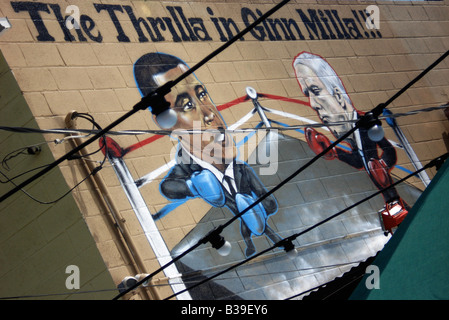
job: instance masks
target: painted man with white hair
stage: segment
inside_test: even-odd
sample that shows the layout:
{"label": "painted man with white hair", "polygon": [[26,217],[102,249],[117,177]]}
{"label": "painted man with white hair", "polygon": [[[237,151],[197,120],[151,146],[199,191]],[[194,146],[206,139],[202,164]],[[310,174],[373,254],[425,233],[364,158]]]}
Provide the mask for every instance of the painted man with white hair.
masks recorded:
{"label": "painted man with white hair", "polygon": [[[326,60],[317,55],[306,52],[302,52],[295,57],[293,64],[297,79],[302,91],[309,99],[310,106],[316,111],[323,124],[329,124],[337,122],[344,122],[339,125],[329,125],[329,129],[337,139],[353,128],[353,122],[359,119],[364,114],[355,109],[340,78]],[[361,128],[343,141],[349,146],[349,151],[339,147],[335,147],[323,157],[328,160],[338,159],[357,169],[365,169],[373,182],[380,191],[393,183],[390,172],[396,163],[397,157],[395,149],[385,137],[379,141],[372,141],[369,137],[366,129]],[[399,224],[408,212],[405,203],[398,194],[396,189],[392,187],[382,193],[386,204],[385,208],[390,212],[395,212],[394,219],[394,224]],[[306,140],[311,149],[318,154],[331,145],[330,140],[324,135],[312,128],[305,128],[305,134]]]}

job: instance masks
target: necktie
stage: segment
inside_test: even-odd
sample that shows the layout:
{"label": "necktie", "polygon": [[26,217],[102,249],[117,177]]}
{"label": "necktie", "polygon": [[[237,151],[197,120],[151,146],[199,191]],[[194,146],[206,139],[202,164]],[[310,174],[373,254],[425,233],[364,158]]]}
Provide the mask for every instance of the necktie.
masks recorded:
{"label": "necktie", "polygon": [[229,188],[230,192],[232,196],[235,196],[236,192],[236,191],[233,186],[232,182],[232,178],[228,176],[227,177],[225,174],[224,179],[226,182]]}

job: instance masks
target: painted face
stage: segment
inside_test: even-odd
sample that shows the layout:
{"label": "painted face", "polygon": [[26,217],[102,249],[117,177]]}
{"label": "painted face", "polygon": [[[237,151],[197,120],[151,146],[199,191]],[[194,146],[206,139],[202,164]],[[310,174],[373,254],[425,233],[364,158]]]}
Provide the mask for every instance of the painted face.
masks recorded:
{"label": "painted face", "polygon": [[[325,124],[335,122],[351,120],[353,119],[354,109],[351,104],[344,99],[340,90],[336,87],[333,88],[333,93],[329,92],[327,88],[311,68],[301,64],[297,64],[295,67],[297,78],[304,94],[309,97],[310,104],[313,109],[316,110],[321,121]],[[351,123],[346,123],[338,126],[329,126],[329,128],[338,139],[339,137],[351,129]]]}
{"label": "painted face", "polygon": [[[215,132],[208,132],[207,130],[225,129],[226,126],[219,112],[211,100],[203,84],[193,75],[190,75],[175,86],[165,97],[170,104],[170,107],[177,113],[177,122],[172,129],[176,134],[176,130],[206,130],[206,132],[201,134],[180,134],[178,135],[183,145],[190,153],[203,160],[212,164],[229,164],[235,158],[236,154],[235,146],[229,134],[222,135]],[[180,64],[176,67],[162,74],[155,75],[154,78],[158,85],[160,86],[169,81],[174,80],[188,69],[185,65]]]}

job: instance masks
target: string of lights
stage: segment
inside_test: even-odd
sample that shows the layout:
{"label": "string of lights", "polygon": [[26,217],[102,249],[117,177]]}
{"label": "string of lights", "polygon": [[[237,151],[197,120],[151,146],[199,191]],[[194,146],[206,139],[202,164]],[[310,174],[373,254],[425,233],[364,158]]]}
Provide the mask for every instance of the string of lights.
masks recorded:
{"label": "string of lights", "polygon": [[307,233],[321,225],[341,215],[367,201],[379,195],[383,192],[400,184],[424,170],[434,167],[439,168],[449,156],[449,152],[432,160],[422,168],[393,183],[389,186],[378,191],[357,202],[309,227],[300,232],[294,234],[286,238],[281,240],[270,247],[261,251],[254,255],[231,266],[222,271],[195,284],[164,299],[165,301],[175,297],[180,294],[203,284],[248,262],[270,251],[280,247],[287,247],[291,248],[287,253],[291,252],[295,253],[292,243],[297,238]]}
{"label": "string of lights", "polygon": [[[225,223],[212,230],[192,246],[152,273],[145,277],[129,288],[116,296],[114,300],[118,299],[127,293],[143,284],[150,279],[156,274],[160,272],[194,250],[201,245],[210,242],[212,246],[218,248],[226,244],[220,234],[225,228],[279,189],[322,157],[331,150],[350,136],[360,128],[364,128],[369,129],[378,126],[378,118],[387,107],[402,94],[422,78],[449,55],[449,50],[440,57],[408,83],[384,103],[380,104],[364,115],[354,124],[353,128],[348,131],[336,140],[301,167],[273,188],[267,192],[239,213],[235,215]],[[273,247],[265,250],[251,257],[253,259],[279,246],[283,247],[286,252],[294,250],[294,247],[289,237],[285,238]],[[425,166],[416,172],[420,172],[428,166]],[[239,262],[236,266],[243,264]],[[226,270],[220,274],[227,272]],[[310,231],[307,228],[306,232]]]}
{"label": "string of lights", "polygon": [[[79,138],[85,138],[98,133],[100,130],[90,129],[68,129],[64,128],[50,129],[40,129],[21,127],[16,127],[0,126],[0,130],[13,132],[16,133],[29,133],[52,134],[61,134],[65,135],[70,134],[82,134],[84,135],[72,136],[67,136],[63,138],[45,142],[46,143],[51,143],[60,144],[70,139]],[[310,127],[314,128],[338,126],[348,123],[356,123],[358,120],[346,120],[344,121],[321,123],[314,123],[294,125],[286,127],[276,127],[264,128],[266,127],[254,128],[226,129],[219,130],[217,129],[207,129],[207,133],[219,133],[224,132],[232,134],[233,133],[249,133],[253,132],[278,130],[279,131],[287,131]],[[194,130],[176,130],[176,132],[169,130],[130,130],[110,131],[106,134],[119,136],[124,135],[144,135],[148,134],[157,135],[190,134],[201,134],[206,131],[196,129]],[[448,103],[437,106],[419,109],[401,113],[397,113],[379,116],[379,120],[393,119],[425,113],[439,110],[443,110],[449,107]],[[17,151],[38,146],[38,144],[35,145],[27,146],[11,152],[11,154]]]}
{"label": "string of lights", "polygon": [[191,68],[187,70],[174,80],[168,82],[151,92],[134,105],[131,110],[124,114],[97,133],[49,165],[39,172],[16,186],[11,190],[0,196],[0,202],[2,202],[23,188],[51,170],[95,141],[103,136],[108,132],[121,123],[141,110],[146,110],[150,105],[154,115],[157,117],[167,118],[167,114],[171,111],[169,104],[165,99],[165,95],[169,93],[174,86],[192,74],[198,69],[225,50],[234,43],[250,32],[259,24],[274,13],[287,4],[291,0],[283,0],[265,13],[244,29],[200,61]]}
{"label": "string of lights", "polygon": [[[86,290],[81,291],[59,292],[40,294],[32,295],[34,294],[11,296],[6,296],[0,297],[0,300],[9,300],[26,299],[30,299],[59,296],[78,295],[95,293],[106,292],[111,292],[116,293],[118,288],[110,288],[108,289]],[[291,272],[311,270],[320,269],[325,269],[343,267],[360,263],[363,261],[353,261],[351,262],[328,265],[322,265],[304,268],[299,269]],[[169,283],[161,283],[157,284],[153,283],[147,283],[145,287],[165,287],[170,286],[173,282]],[[230,277],[223,277],[220,279],[227,280],[231,280],[236,278],[236,276],[232,276]],[[275,273],[258,273],[258,276],[271,275]],[[195,280],[185,280],[181,283],[195,283]],[[252,277],[250,276],[240,275],[241,278],[248,277]],[[317,288],[313,288],[312,290]]]}
{"label": "string of lights", "polygon": [[[97,132],[86,141],[81,144],[62,157],[45,167],[44,169],[18,185],[14,184],[16,187],[0,197],[0,203],[46,173],[64,161],[70,159],[76,155],[76,153],[107,133],[113,128],[137,112],[151,106],[156,116],[160,115],[170,110],[164,97],[174,86],[224,50],[251,30],[257,25],[290,1],[284,0],[274,7],[237,35],[223,45],[175,80],[168,82],[145,97],[139,102],[128,112],[112,123]],[[300,168],[290,176],[231,219],[223,225],[218,227],[210,232],[196,244],[186,251],[147,277],[138,282],[135,287],[137,287],[162,270],[187,254],[202,244],[209,242],[222,242],[221,232],[226,227],[280,188],[308,167],[349,136],[356,130],[362,127],[368,129],[374,126],[383,110],[392,102],[445,58],[449,55],[449,51],[436,61],[386,102],[379,105],[355,123],[353,129],[349,131],[338,139],[327,148],[317,155],[304,166]],[[288,251],[292,250],[291,245],[292,237],[295,238],[304,233],[300,233],[292,236],[277,243],[275,247],[283,247]],[[252,257],[251,260],[264,253],[274,248],[269,248]],[[237,264],[240,265],[248,261],[248,259]],[[228,268],[220,274],[227,272]],[[115,298],[118,298],[124,294],[121,294]],[[174,295],[181,294],[179,292]]]}

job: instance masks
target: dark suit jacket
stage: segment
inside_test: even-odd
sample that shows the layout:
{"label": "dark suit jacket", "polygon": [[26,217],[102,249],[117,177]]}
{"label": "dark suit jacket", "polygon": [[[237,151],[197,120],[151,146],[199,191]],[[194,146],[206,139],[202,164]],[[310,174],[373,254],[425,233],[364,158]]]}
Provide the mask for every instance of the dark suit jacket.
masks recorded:
{"label": "dark suit jacket", "polygon": [[[191,160],[191,162],[186,164],[184,161],[175,165],[161,183],[160,186],[161,193],[170,200],[182,200],[194,196],[190,190],[186,182],[192,175],[195,171],[207,170]],[[238,193],[249,195],[254,194],[258,198],[266,193],[267,191],[262,183],[253,170],[248,164],[238,161],[234,161],[234,178]],[[277,203],[274,196],[270,195],[261,202],[268,216],[277,212]],[[235,214],[239,212],[236,205],[235,197],[231,194],[223,187],[223,191],[225,195],[225,205]]]}
{"label": "dark suit jacket", "polygon": [[[367,162],[371,159],[383,160],[387,166],[389,171],[396,164],[397,158],[396,150],[389,141],[385,137],[381,140],[377,142],[372,141],[369,137],[366,129],[360,127],[359,131],[362,147],[362,151]],[[380,189],[383,189],[372,176],[367,167],[365,167],[362,156],[360,155],[358,147],[354,141],[351,147],[351,151],[347,151],[337,147],[337,155],[338,159],[350,165],[359,170],[365,168],[370,175],[370,177],[376,186]],[[387,202],[398,199],[399,197],[395,188],[391,188],[382,193]],[[380,156],[379,155],[379,148],[381,149]],[[393,183],[392,178],[390,183]]]}

